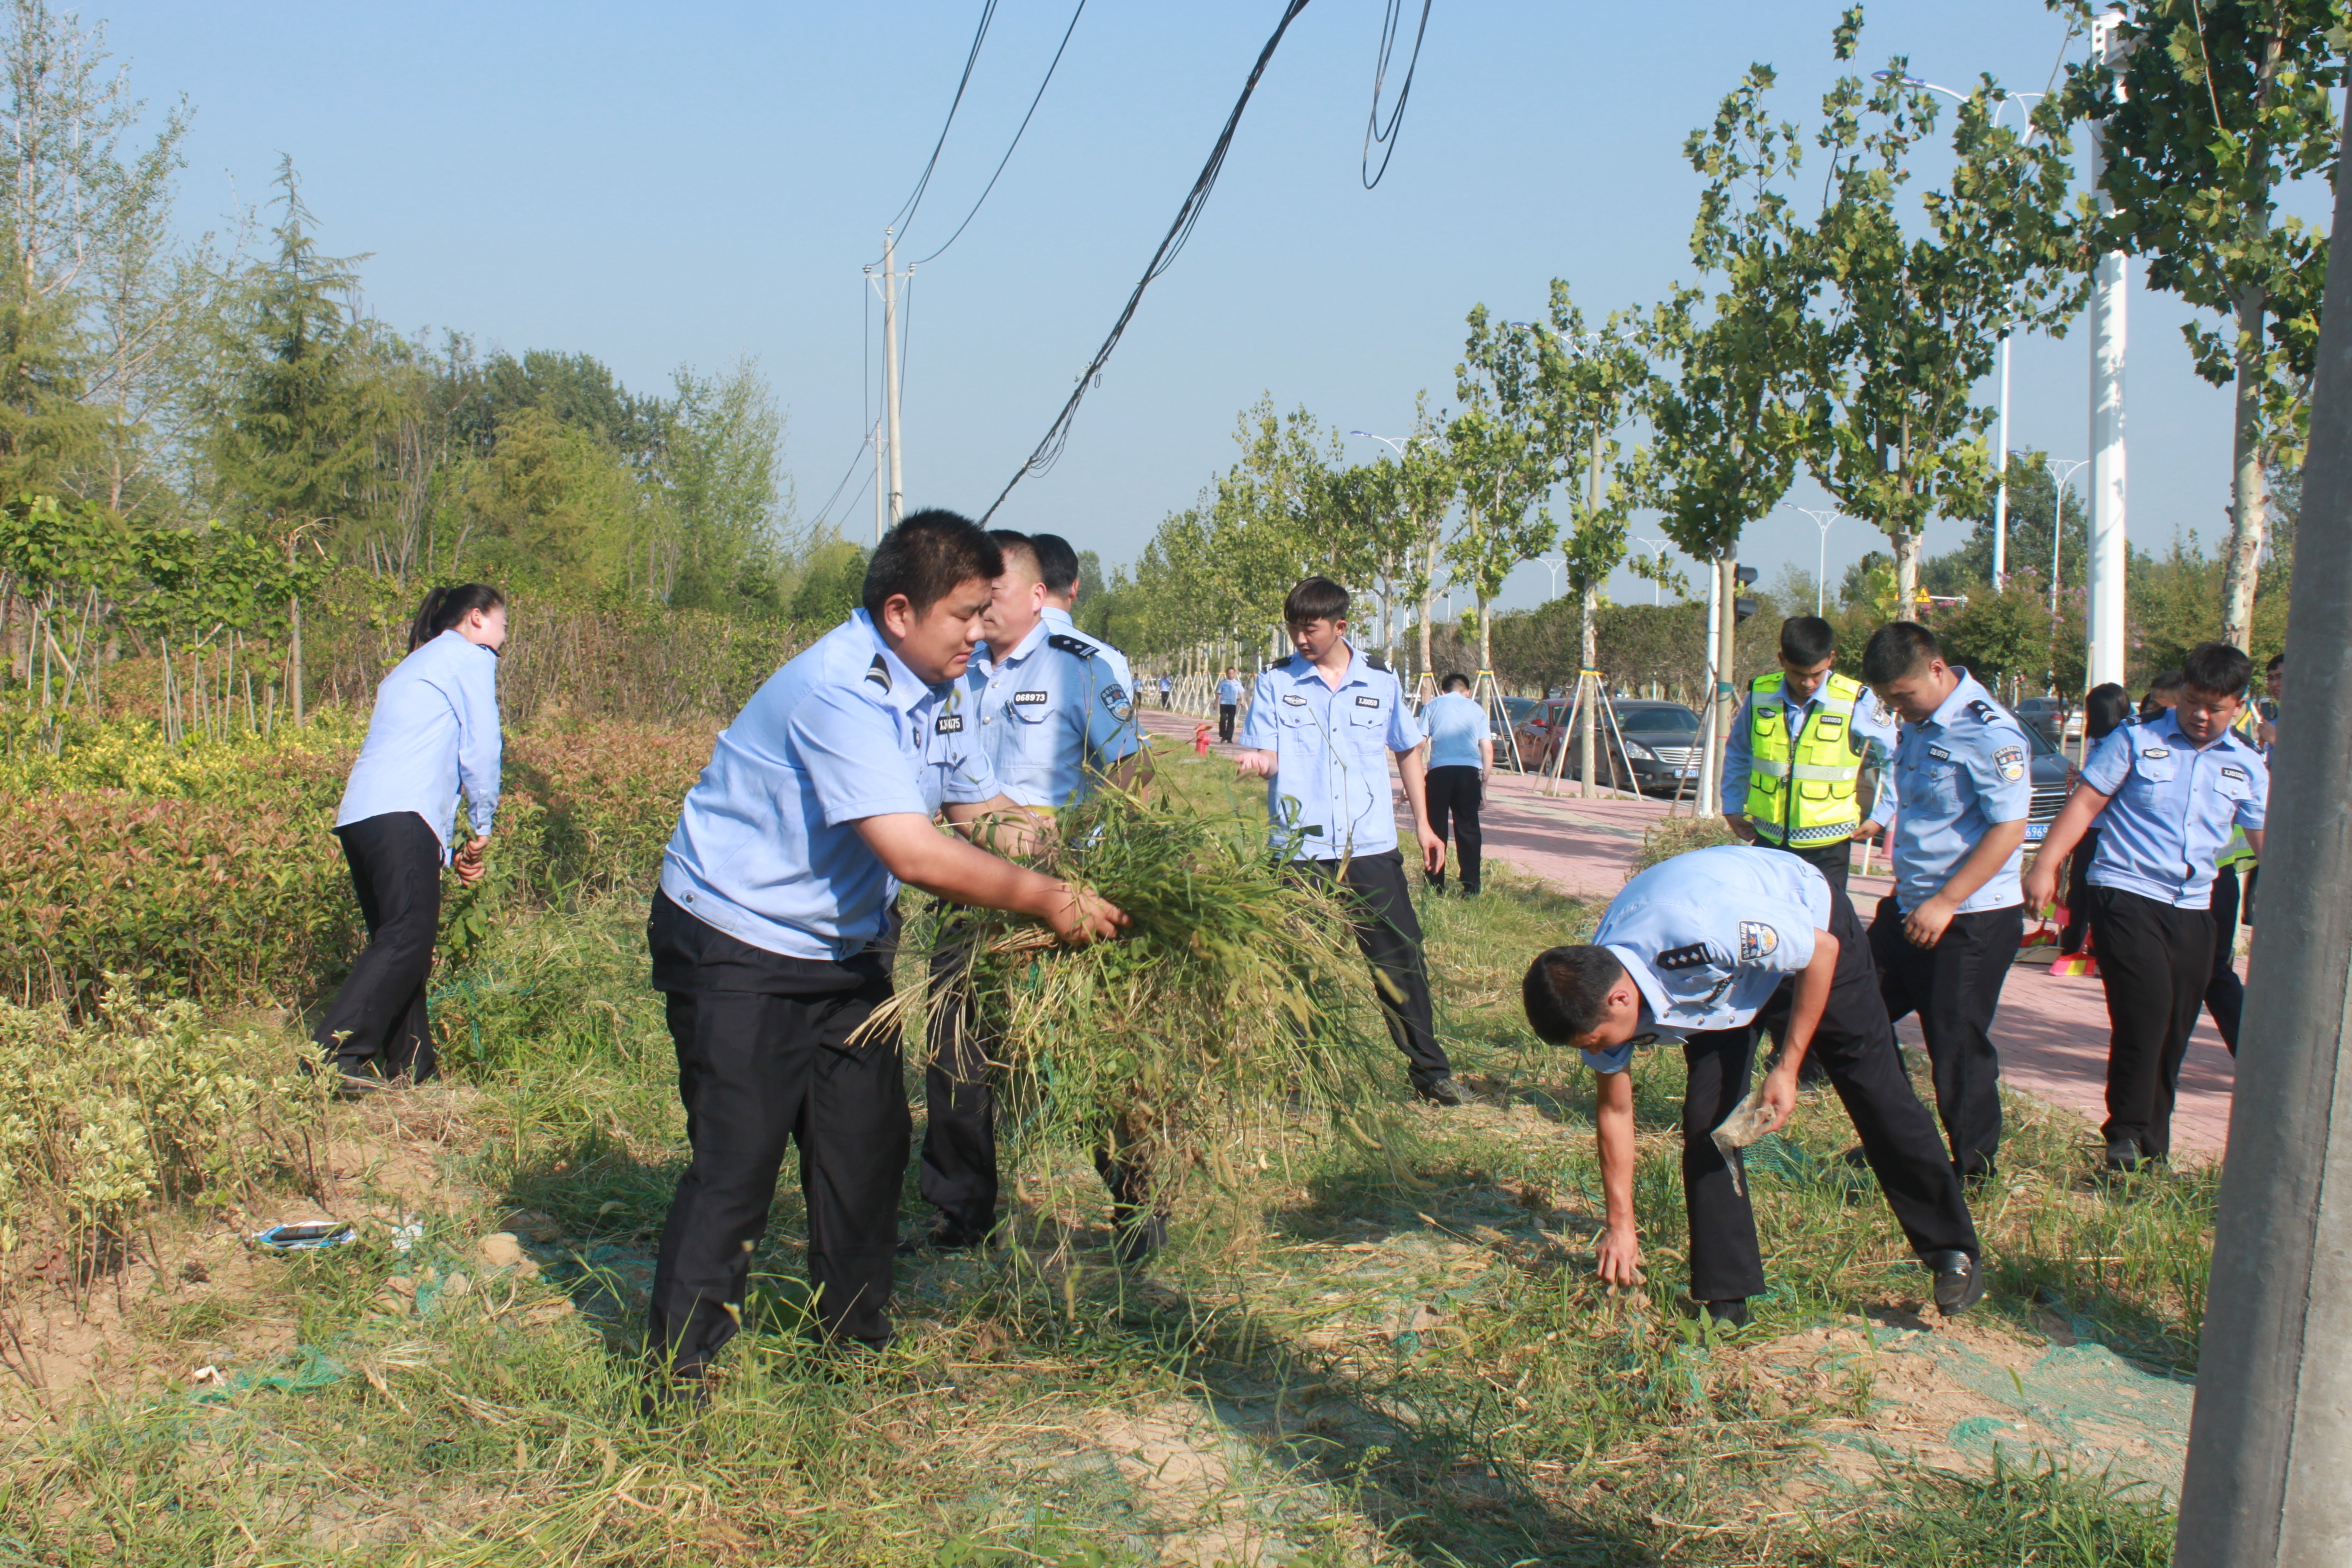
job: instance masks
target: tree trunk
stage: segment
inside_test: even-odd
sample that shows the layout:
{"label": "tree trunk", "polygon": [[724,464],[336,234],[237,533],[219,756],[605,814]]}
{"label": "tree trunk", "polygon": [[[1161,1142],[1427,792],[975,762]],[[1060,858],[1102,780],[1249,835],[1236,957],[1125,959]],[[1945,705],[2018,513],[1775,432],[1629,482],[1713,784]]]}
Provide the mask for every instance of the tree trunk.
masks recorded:
{"label": "tree trunk", "polygon": [[1921,535],[1915,534],[1905,535],[1889,534],[1895,560],[1899,601],[1899,618],[1911,619],[1916,613],[1916,597],[1918,592],[1922,549]]}
{"label": "tree trunk", "polygon": [[2262,291],[2250,287],[2240,293],[2236,323],[2232,530],[2226,558],[2223,640],[2242,649],[2250,647],[2253,609],[2266,530],[2267,497],[2264,477],[2259,379],[2260,342],[2267,301]]}
{"label": "tree trunk", "polygon": [[1482,674],[1492,671],[1491,640],[1491,616],[1486,595],[1482,587],[1477,597],[1477,611],[1479,619],[1479,669]]}
{"label": "tree trunk", "polygon": [[1585,700],[1579,704],[1581,715],[1579,743],[1580,777],[1580,795],[1588,798],[1592,795],[1596,761],[1596,708],[1599,690],[1597,681],[1587,684],[1583,673],[1594,668],[1597,649],[1596,617],[1598,585],[1588,583],[1581,591],[1580,657],[1577,690]]}
{"label": "tree trunk", "polygon": [[300,598],[291,599],[290,677],[290,692],[293,724],[299,728],[304,724],[306,711],[303,648],[302,608]]}
{"label": "tree trunk", "polygon": [[1416,676],[1429,676],[1433,665],[1432,638],[1432,621],[1436,596],[1436,574],[1438,543],[1433,535],[1427,545],[1425,584],[1420,605],[1419,628],[1419,654],[1420,666]]}

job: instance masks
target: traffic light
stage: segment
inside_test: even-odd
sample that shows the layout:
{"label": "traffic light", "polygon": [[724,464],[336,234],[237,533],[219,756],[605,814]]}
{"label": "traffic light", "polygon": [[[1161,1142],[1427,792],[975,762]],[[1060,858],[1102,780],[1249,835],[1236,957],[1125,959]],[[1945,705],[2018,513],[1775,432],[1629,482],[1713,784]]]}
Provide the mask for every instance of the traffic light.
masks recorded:
{"label": "traffic light", "polygon": [[[1735,624],[1743,622],[1757,612],[1758,604],[1754,599],[1743,597],[1734,597]],[[1734,574],[1735,584],[1740,587],[1752,586],[1758,579],[1758,569],[1752,566],[1735,565]]]}

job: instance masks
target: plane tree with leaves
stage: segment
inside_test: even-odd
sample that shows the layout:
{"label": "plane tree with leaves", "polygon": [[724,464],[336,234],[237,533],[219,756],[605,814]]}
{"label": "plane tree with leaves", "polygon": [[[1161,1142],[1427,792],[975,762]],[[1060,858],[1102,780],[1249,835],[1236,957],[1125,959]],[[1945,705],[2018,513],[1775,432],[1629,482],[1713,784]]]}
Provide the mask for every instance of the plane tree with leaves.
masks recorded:
{"label": "plane tree with leaves", "polygon": [[[2211,384],[2233,388],[2230,535],[2224,581],[2224,637],[2243,646],[2249,640],[2267,521],[2266,465],[2299,462],[2307,424],[2327,249],[2326,231],[2278,209],[2281,190],[2297,180],[2335,179],[2340,125],[2332,94],[2346,81],[2347,9],[2342,0],[2125,0],[2118,38],[2124,54],[2120,85],[2098,60],[2072,67],[2059,101],[2067,120],[2099,122],[2105,159],[2102,187],[2114,202],[2091,241],[2092,250],[2120,249],[2146,259],[2146,282],[2224,320],[2183,325],[2196,369]],[[2092,9],[2086,0],[2052,0],[2052,6],[2088,26]]]}
{"label": "plane tree with leaves", "polygon": [[1513,568],[1543,555],[1556,540],[1555,525],[1543,499],[1556,481],[1556,435],[1563,423],[1554,405],[1560,389],[1546,381],[1538,326],[1495,321],[1481,304],[1470,311],[1464,361],[1457,367],[1457,390],[1464,409],[1446,427],[1446,452],[1459,487],[1460,521],[1443,554],[1455,578],[1470,587],[1478,613],[1480,669],[1492,670],[1492,604]]}
{"label": "plane tree with leaves", "polygon": [[[1996,124],[2002,93],[1989,77],[1959,106],[1951,146],[1956,168],[1949,189],[1928,193],[1914,211],[1903,199],[1915,150],[1935,136],[1940,106],[1932,93],[1909,83],[1907,61],[1896,57],[1874,86],[1847,75],[1825,95],[1817,143],[1829,158],[1828,197],[1805,250],[1819,274],[1832,417],[1816,426],[1809,464],[1846,513],[1869,522],[1889,538],[1904,604],[1917,594],[1921,535],[1933,516],[1964,517],[1981,507],[1995,471],[1984,435],[1994,412],[1978,403],[1975,391],[1991,371],[2002,335],[2031,327],[2058,333],[2083,303],[2088,280],[2077,265],[2078,237],[2065,209],[2069,172],[2063,139]],[[1853,59],[1862,17],[1856,7],[1834,37],[1838,59]]]}

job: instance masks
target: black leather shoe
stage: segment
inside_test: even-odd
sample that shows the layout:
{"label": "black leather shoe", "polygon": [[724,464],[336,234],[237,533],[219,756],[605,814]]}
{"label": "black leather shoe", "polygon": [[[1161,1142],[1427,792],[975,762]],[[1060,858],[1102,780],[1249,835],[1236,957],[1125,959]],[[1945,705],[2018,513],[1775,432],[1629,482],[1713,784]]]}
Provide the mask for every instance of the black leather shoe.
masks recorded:
{"label": "black leather shoe", "polygon": [[974,1230],[943,1215],[937,1217],[921,1235],[900,1241],[895,1250],[900,1255],[907,1256],[973,1250],[992,1244],[996,1234],[994,1230]]}
{"label": "black leather shoe", "polygon": [[364,1098],[384,1090],[388,1085],[377,1058],[371,1057],[339,1057],[334,1064],[337,1096],[344,1099]]}
{"label": "black leather shoe", "polygon": [[2107,1172],[2128,1174],[2137,1171],[2146,1161],[2137,1145],[2128,1141],[2113,1141],[2106,1145],[2103,1157],[2103,1167]]}
{"label": "black leather shoe", "polygon": [[1458,1107],[1467,1104],[1469,1097],[1450,1075],[1442,1075],[1432,1079],[1414,1083],[1414,1093],[1423,1101],[1445,1107]]}
{"label": "black leather shoe", "polygon": [[1729,1298],[1721,1300],[1705,1302],[1701,1304],[1706,1317],[1716,1324],[1729,1329],[1740,1329],[1749,1325],[1752,1317],[1746,1298]]}
{"label": "black leather shoe", "polygon": [[643,1418],[649,1422],[658,1423],[691,1419],[707,1412],[712,1407],[709,1383],[701,1368],[691,1368],[669,1375],[648,1376],[641,1398],[640,1408]]}
{"label": "black leather shoe", "polygon": [[1979,1261],[1961,1250],[1945,1250],[1925,1255],[1922,1261],[1934,1276],[1934,1295],[1939,1312],[1945,1319],[1960,1316],[1981,1299],[1986,1288]]}

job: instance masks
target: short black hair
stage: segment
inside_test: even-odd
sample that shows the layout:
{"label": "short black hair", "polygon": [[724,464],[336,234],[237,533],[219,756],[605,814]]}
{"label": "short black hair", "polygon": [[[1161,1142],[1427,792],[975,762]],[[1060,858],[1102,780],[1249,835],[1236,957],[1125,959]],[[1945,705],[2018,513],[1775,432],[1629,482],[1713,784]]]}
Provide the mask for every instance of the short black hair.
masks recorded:
{"label": "short black hair", "polygon": [[2276,674],[2283,668],[2284,654],[2280,653],[2272,656],[2266,663],[2266,674]]}
{"label": "short black hair", "polygon": [[2181,671],[2182,682],[2187,687],[2215,696],[2242,696],[2249,687],[2253,666],[2248,655],[2233,645],[2219,642],[2205,642],[2191,649],[2184,659]]}
{"label": "short black hair", "polygon": [[2109,682],[2092,688],[2085,697],[2085,735],[2092,740],[2102,739],[2129,721],[2134,711],[2127,691],[2120,684]]}
{"label": "short black hair", "polygon": [[903,595],[918,617],[964,582],[995,579],[1004,572],[1003,551],[996,540],[965,516],[943,509],[928,509],[905,517],[877,546],[866,570],[861,605],[878,620],[889,598]]}
{"label": "short black hair", "polygon": [[1343,621],[1348,613],[1351,598],[1343,587],[1327,577],[1313,576],[1300,581],[1287,595],[1282,609],[1285,624],[1298,625],[1317,620]]}
{"label": "short black hair", "polygon": [[1553,1044],[1566,1044],[1589,1035],[1605,1018],[1607,995],[1626,972],[1623,963],[1605,948],[1597,946],[1558,946],[1537,955],[1523,978],[1523,1003],[1529,1025],[1539,1038]]}
{"label": "short black hair", "polygon": [[1031,536],[1030,541],[1037,561],[1040,578],[1048,593],[1058,596],[1071,592],[1078,582],[1078,556],[1072,546],[1062,536],[1042,533]]}
{"label": "short black hair", "polygon": [[1007,529],[993,529],[988,531],[990,539],[997,544],[1006,561],[1006,570],[1010,571],[1012,562],[1016,559],[1025,559],[1034,564],[1038,558],[1034,540],[1027,534]]}
{"label": "short black hair", "polygon": [[433,588],[429,591],[412,621],[409,640],[409,651],[414,651],[456,627],[474,610],[488,611],[506,603],[501,591],[493,586],[477,582]]}
{"label": "short black hair", "polygon": [[2179,670],[2166,670],[2158,673],[2151,678],[2147,695],[2154,696],[2160,693],[2179,691],[2185,684],[2184,674]]}
{"label": "short black hair", "polygon": [[1792,665],[1808,668],[1831,658],[1835,650],[1835,633],[1830,623],[1819,616],[1806,615],[1786,618],[1780,631],[1780,654]]}
{"label": "short black hair", "polygon": [[1441,690],[1448,692],[1459,690],[1467,693],[1471,687],[1470,678],[1459,672],[1449,672],[1441,682]]}
{"label": "short black hair", "polygon": [[1940,643],[1930,630],[1916,622],[1897,620],[1879,628],[1867,642],[1863,656],[1863,680],[1874,687],[1902,679],[1915,673],[1929,662],[1944,655]]}

